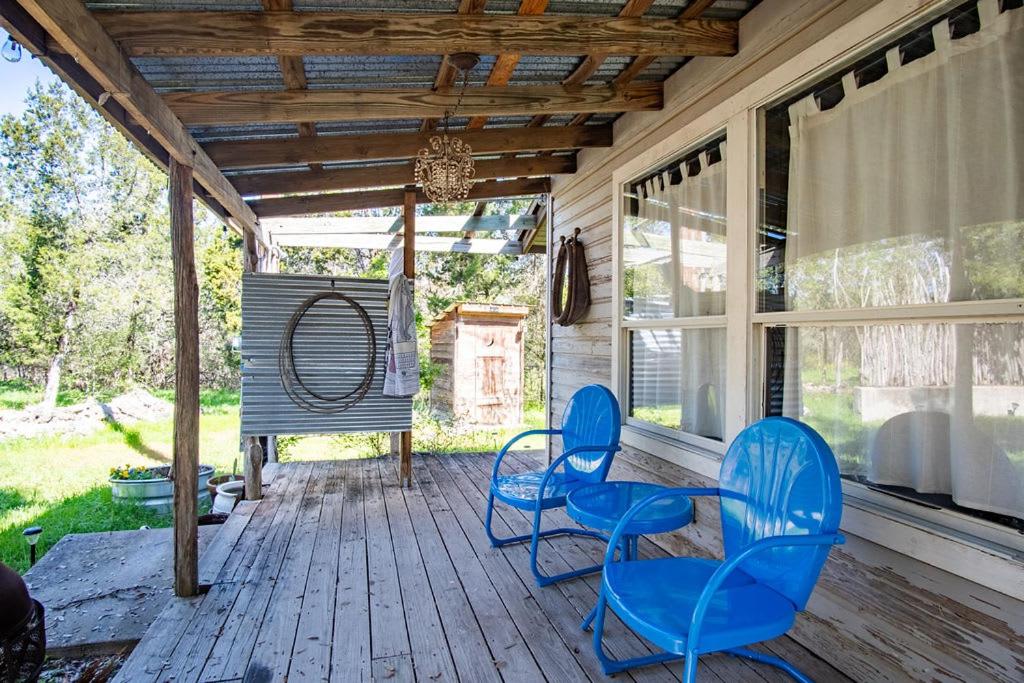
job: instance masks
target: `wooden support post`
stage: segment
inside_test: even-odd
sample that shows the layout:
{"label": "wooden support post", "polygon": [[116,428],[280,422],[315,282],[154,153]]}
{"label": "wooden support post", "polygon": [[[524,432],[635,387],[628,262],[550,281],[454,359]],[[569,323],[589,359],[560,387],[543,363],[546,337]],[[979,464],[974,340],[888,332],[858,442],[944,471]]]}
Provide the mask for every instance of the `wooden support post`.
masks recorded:
{"label": "wooden support post", "polygon": [[[262,496],[262,476],[263,450],[258,437],[243,437],[242,447],[243,455],[243,473],[245,484],[245,500],[260,500]],[[254,234],[247,230],[243,234],[243,246],[242,255],[244,272],[256,272],[259,268],[260,261],[257,242]]]}
{"label": "wooden support post", "polygon": [[197,505],[199,430],[199,356],[198,289],[194,252],[193,193],[193,168],[179,164],[172,156],[169,167],[170,182],[169,194],[174,282],[175,351],[175,391],[172,476],[173,483],[174,567],[174,594],[181,597],[198,595],[198,525]]}
{"label": "wooden support post", "polygon": [[[404,223],[403,232],[403,270],[406,277],[414,281],[415,277],[415,218],[417,198],[416,187],[411,185],[405,187],[404,195],[403,214]],[[400,462],[399,481],[400,485],[412,487],[412,431],[401,432],[400,441]]]}

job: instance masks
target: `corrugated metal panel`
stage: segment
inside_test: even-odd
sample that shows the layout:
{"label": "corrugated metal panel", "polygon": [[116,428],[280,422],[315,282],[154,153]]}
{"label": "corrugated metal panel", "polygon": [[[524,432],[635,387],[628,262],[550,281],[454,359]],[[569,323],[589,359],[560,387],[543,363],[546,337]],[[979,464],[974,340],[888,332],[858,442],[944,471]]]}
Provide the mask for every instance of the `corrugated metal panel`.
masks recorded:
{"label": "corrugated metal panel", "polygon": [[[410,429],[412,422],[412,400],[382,396],[386,331],[387,281],[378,280],[273,274],[244,274],[243,279],[242,306],[242,434],[248,436],[280,434],[312,434],[375,431],[401,431]],[[362,401],[345,412],[334,414],[319,414],[300,408],[285,394],[279,374],[278,359],[282,334],[295,310],[309,297],[332,289],[332,283],[337,290],[353,298],[364,308],[371,319],[377,339],[375,373],[370,389]],[[363,359],[367,348],[367,339],[358,315],[343,302],[323,301],[312,307],[297,329],[294,344],[296,368],[307,385],[319,392],[347,392],[358,384],[364,373]]]}

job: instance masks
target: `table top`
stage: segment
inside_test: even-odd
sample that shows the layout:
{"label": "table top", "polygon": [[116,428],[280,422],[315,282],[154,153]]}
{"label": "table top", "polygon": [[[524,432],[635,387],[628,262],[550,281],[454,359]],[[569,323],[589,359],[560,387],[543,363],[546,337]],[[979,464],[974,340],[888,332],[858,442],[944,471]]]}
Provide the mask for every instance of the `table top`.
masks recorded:
{"label": "table top", "polygon": [[[628,510],[635,504],[655,493],[665,490],[663,486],[644,482],[622,481],[612,481],[583,486],[570,492],[567,499],[567,512],[571,518],[584,525],[611,532]],[[661,499],[648,506],[632,519],[625,530],[626,534],[636,535],[662,533],[683,527],[692,520],[693,512],[692,502],[688,496],[674,496]]]}

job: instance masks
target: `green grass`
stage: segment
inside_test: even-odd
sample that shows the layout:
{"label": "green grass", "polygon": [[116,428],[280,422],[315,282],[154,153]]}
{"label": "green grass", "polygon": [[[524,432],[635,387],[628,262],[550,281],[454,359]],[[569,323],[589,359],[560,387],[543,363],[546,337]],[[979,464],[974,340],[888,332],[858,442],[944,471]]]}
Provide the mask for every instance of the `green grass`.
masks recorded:
{"label": "green grass", "polygon": [[[2,380],[0,384],[0,409],[9,409],[20,410],[26,407],[40,402],[43,397],[43,389],[20,380]],[[80,402],[85,399],[85,394],[79,390],[72,389],[59,391],[57,401],[58,406],[67,406]],[[101,400],[111,396],[99,396]]]}
{"label": "green grass", "polygon": [[[122,464],[152,466],[170,463],[173,420],[168,420],[130,425],[112,425],[86,436],[49,436],[0,442],[0,560],[23,573],[28,567],[27,547],[21,533],[25,527],[37,525],[44,527],[38,547],[41,556],[65,534],[130,529],[146,526],[170,526],[171,518],[132,505],[113,503],[107,479],[111,468]],[[201,395],[200,460],[223,473],[230,472],[239,455],[238,392],[204,390]],[[433,421],[418,413],[414,436],[414,449],[437,451],[494,450],[520,430],[543,427],[543,406],[528,407],[523,425],[495,430],[458,431],[449,424]],[[334,459],[363,457],[390,450],[387,435],[378,436],[379,451],[372,445],[372,437],[365,435],[306,436],[283,444],[281,461]],[[541,448],[543,441],[540,437],[520,441],[520,447]],[[154,391],[156,395],[172,401],[174,392]]]}

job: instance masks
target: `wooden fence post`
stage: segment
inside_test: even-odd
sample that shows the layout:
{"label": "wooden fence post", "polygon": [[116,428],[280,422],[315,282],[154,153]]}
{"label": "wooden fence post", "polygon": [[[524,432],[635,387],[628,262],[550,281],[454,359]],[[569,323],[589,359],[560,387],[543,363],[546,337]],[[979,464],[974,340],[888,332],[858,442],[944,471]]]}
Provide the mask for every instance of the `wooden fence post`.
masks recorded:
{"label": "wooden fence post", "polygon": [[199,355],[198,290],[194,251],[194,229],[192,205],[193,168],[180,164],[171,156],[169,168],[169,194],[174,282],[175,353],[175,390],[172,475],[173,479],[174,571],[174,594],[181,597],[198,595],[198,541],[197,500],[199,436]]}
{"label": "wooden fence post", "polygon": [[[412,281],[415,281],[415,234],[416,190],[415,186],[406,186],[404,195],[403,216],[403,267],[404,275]],[[412,486],[412,430],[402,432],[400,436],[400,457],[399,480],[400,486]]]}
{"label": "wooden fence post", "polygon": [[[260,500],[262,496],[262,476],[263,450],[258,437],[247,436],[243,438],[242,446],[243,456],[243,475],[245,483],[245,499],[250,500]],[[260,261],[257,242],[254,234],[246,229],[243,233],[243,271],[247,273],[256,272],[259,267]]]}

